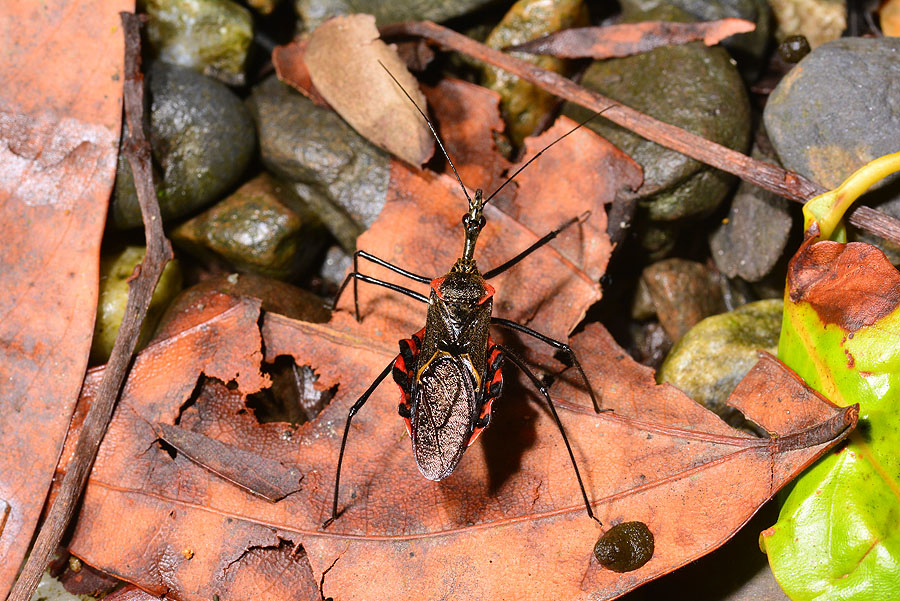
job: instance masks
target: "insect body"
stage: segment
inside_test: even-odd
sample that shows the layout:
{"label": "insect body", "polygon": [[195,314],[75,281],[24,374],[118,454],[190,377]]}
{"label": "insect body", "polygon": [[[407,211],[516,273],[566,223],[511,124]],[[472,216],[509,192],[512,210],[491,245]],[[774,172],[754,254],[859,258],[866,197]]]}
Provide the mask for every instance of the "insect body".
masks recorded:
{"label": "insect body", "polygon": [[401,352],[393,364],[393,376],[401,391],[400,415],[405,418],[412,441],[416,462],[423,475],[430,480],[440,480],[452,473],[466,449],[489,423],[492,404],[501,392],[503,352],[489,335],[494,290],[484,279],[471,256],[476,238],[484,222],[480,214],[481,198],[479,190],[472,211],[465,216],[467,250],[446,275],[432,280],[425,328],[400,344]]}
{"label": "insect body", "polygon": [[[425,327],[399,343],[400,353],[381,373],[349,411],[338,460],[332,514],[322,527],[326,527],[337,518],[340,473],[351,420],[382,381],[391,373],[402,393],[398,410],[410,433],[415,460],[421,473],[430,480],[442,480],[451,474],[459,463],[465,450],[490,423],[492,406],[501,393],[503,383],[502,364],[507,358],[524,372],[545,398],[566,445],[583,497],[588,515],[595,519],[570,446],[552,400],[544,385],[512,351],[494,342],[489,331],[491,325],[512,329],[534,337],[566,353],[584,381],[598,412],[599,403],[574,353],[565,343],[554,340],[515,322],[492,316],[494,288],[486,281],[507,270],[554,238],[566,228],[587,219],[589,212],[569,220],[505,263],[482,274],[477,267],[474,254],[478,236],[485,224],[483,207],[524,168],[549,148],[550,144],[526,163],[484,201],[480,188],[472,198],[459,180],[470,207],[462,220],[466,238],[462,254],[446,275],[432,278],[410,272],[364,251],[354,253],[354,268],[338,291],[335,304],[348,283],[353,279],[356,316],[360,319],[356,291],[358,281],[383,286],[428,304]],[[359,273],[358,258],[364,258],[417,282],[430,285],[430,295],[426,296],[413,290]],[[420,110],[443,151],[443,145],[424,113]],[[451,160],[446,156],[458,180],[459,176]]]}

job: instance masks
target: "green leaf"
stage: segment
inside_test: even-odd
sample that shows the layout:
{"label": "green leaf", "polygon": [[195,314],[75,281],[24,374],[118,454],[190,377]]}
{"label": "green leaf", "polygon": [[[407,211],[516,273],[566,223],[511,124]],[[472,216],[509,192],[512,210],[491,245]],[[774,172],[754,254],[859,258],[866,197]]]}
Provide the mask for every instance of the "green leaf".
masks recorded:
{"label": "green leaf", "polygon": [[900,168],[900,152],[865,165],[836,190],[817,197],[804,207],[808,235],[789,266],[779,357],[811,386],[838,405],[860,404],[859,425],[846,442],[807,470],[796,482],[783,505],[777,524],[762,533],[760,543],[782,588],[792,600],[863,600],[900,599],[900,355],[900,274],[877,248],[866,244],[819,241],[818,237],[841,237],[843,228],[840,219],[853,200],[878,179]]}

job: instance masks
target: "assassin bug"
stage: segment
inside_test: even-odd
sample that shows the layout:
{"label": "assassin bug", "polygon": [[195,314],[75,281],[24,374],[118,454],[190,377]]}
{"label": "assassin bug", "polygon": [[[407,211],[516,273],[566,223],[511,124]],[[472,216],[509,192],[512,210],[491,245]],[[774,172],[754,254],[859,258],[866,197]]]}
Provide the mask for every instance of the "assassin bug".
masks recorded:
{"label": "assassin bug", "polygon": [[[428,304],[425,327],[399,343],[400,351],[349,410],[338,459],[331,516],[322,526],[326,529],[337,517],[341,466],[352,419],[384,379],[390,374],[402,392],[398,412],[405,421],[419,470],[429,480],[442,480],[454,471],[466,449],[490,423],[492,404],[501,394],[503,382],[501,366],[507,358],[526,375],[545,399],[568,451],[589,517],[599,522],[593,514],[571,447],[550,395],[542,382],[516,354],[493,340],[488,330],[491,325],[507,328],[529,335],[565,353],[581,376],[597,412],[601,411],[597,398],[575,354],[569,346],[515,322],[491,315],[494,290],[486,281],[504,272],[552,240],[567,228],[588,218],[589,212],[568,220],[508,261],[482,274],[477,268],[474,255],[477,238],[485,224],[483,209],[491,199],[542,153],[589,121],[583,122],[537,153],[484,200],[481,188],[471,198],[430,120],[386,67],[381,65],[423,117],[457,178],[469,205],[462,219],[465,236],[463,254],[445,275],[433,278],[413,273],[361,250],[354,253],[354,265],[336,294],[333,307],[352,278],[354,289],[354,303],[357,322],[360,318],[357,290],[357,281],[382,286]],[[358,258],[363,258],[414,281],[431,285],[430,295],[426,296],[410,289],[362,274],[358,268]]]}

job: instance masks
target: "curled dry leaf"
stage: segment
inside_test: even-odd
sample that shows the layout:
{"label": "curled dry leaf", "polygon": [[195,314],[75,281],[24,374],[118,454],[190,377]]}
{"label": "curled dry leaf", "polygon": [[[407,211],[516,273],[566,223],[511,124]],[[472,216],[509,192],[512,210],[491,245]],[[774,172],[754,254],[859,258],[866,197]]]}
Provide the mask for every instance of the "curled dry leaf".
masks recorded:
{"label": "curled dry leaf", "polygon": [[662,46],[678,45],[700,40],[709,47],[732,35],[753,31],[756,27],[753,22],[737,18],[727,18],[708,22],[685,23],[653,21],[597,27],[572,28],[505,49],[537,54],[552,55],[561,58],[587,58],[602,59],[628,56],[649,51]]}
{"label": "curled dry leaf", "polygon": [[[332,18],[315,29],[308,40],[302,57],[313,85],[318,92],[355,130],[375,144],[412,165],[419,166],[431,157],[434,146],[432,135],[419,113],[381,66],[379,60],[424,111],[425,105],[424,98],[418,88],[418,83],[409,72],[395,50],[380,40],[374,16],[358,14]],[[282,60],[282,73],[288,74],[288,65]]]}
{"label": "curled dry leaf", "polygon": [[97,302],[99,248],[115,172],[121,114],[123,41],[118,12],[133,10],[134,2],[123,0],[98,4],[50,0],[39,5],[28,2],[4,2],[0,8],[0,22],[6,23],[0,67],[4,79],[0,91],[0,266],[0,380],[0,435],[6,447],[0,458],[0,594],[5,598],[32,538],[87,363]]}

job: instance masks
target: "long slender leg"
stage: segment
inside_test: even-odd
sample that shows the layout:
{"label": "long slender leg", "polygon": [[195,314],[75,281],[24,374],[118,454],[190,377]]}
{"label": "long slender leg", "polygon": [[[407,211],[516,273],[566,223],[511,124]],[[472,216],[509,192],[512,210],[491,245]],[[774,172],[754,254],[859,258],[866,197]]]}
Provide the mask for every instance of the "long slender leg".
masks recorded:
{"label": "long slender leg", "polygon": [[[408,278],[421,283],[430,283],[432,278],[420,275],[401,268],[363,250],[357,250],[353,256],[353,271],[347,276],[336,294],[332,303],[332,310],[337,306],[339,299],[354,273],[359,275],[358,258],[361,257],[382,266]],[[358,296],[357,279],[363,278],[354,278],[354,301],[356,320],[360,321],[360,315],[358,303]]]}
{"label": "long slender leg", "polygon": [[538,378],[518,356],[503,345],[497,344],[501,351],[526,375],[545,398],[558,428],[569,453],[569,457],[572,461],[572,467],[575,468],[575,476],[578,480],[578,486],[581,487],[581,495],[584,499],[584,506],[588,513],[588,517],[602,525],[601,521],[594,517],[594,513],[591,509],[591,503],[587,497],[587,492],[584,488],[584,482],[581,481],[581,472],[578,471],[578,465],[575,461],[575,455],[572,451],[572,445],[569,444],[569,439],[556,411],[556,406],[554,405],[549,393],[544,385]]}
{"label": "long slender leg", "polygon": [[[422,283],[428,284],[435,278],[432,278],[411,272],[388,262],[363,250],[359,250],[354,253],[355,262],[357,257],[361,257],[386,268],[412,280]],[[356,261],[355,264],[355,270],[358,271],[356,268]]]}
{"label": "long slender leg", "polygon": [[[335,299],[335,303],[332,307],[333,310],[336,305],[337,299],[350,280],[360,280],[367,283],[378,285],[403,294],[421,302],[428,302],[428,297],[422,294],[407,288],[388,282],[381,280],[353,271],[347,275],[338,292]],[[360,321],[358,301],[355,306],[356,316],[357,321]]]}
{"label": "long slender leg", "polygon": [[580,374],[588,391],[594,406],[595,412],[613,411],[611,409],[601,409],[598,399],[583,369],[574,352],[568,344],[556,340],[548,337],[534,330],[510,320],[496,317],[491,317],[491,324],[507,328],[525,333],[545,343],[566,353]]}
{"label": "long slender leg", "polygon": [[572,463],[578,483],[582,493],[586,509],[589,517],[602,525],[599,519],[594,516],[572,449],[560,420],[554,404],[546,388],[543,384],[528,368],[520,358],[513,353],[507,348],[501,345],[497,345],[501,350],[522,372],[526,374],[535,386],[547,401],[553,417],[559,429]]}
{"label": "long slender leg", "polygon": [[335,481],[332,514],[330,518],[323,524],[322,528],[325,529],[337,518],[337,512],[341,467],[348,436],[350,424],[353,417],[366,402],[373,392],[392,370],[394,362],[393,359],[383,371],[349,410],[343,434],[341,446],[338,461]]}
{"label": "long slender leg", "polygon": [[489,270],[483,274],[484,279],[489,279],[504,272],[518,263],[530,254],[548,243],[568,227],[575,224],[584,222],[590,215],[590,210],[565,222],[556,229],[548,233],[529,247],[508,261],[493,269]]}

